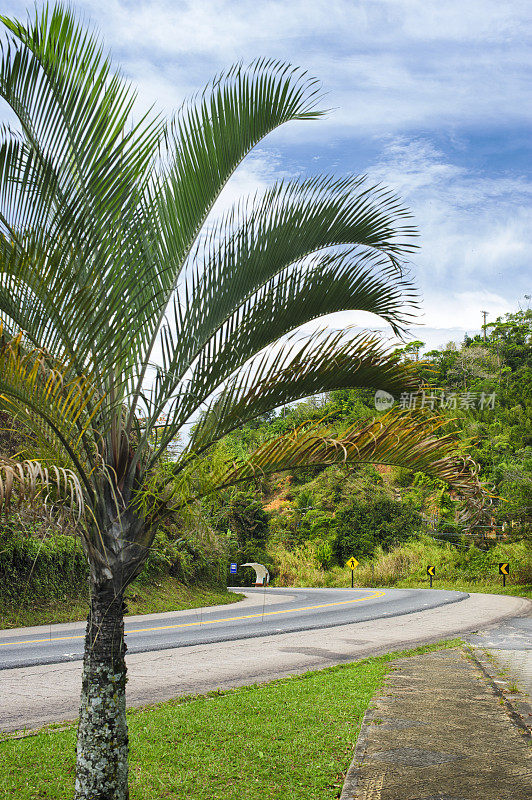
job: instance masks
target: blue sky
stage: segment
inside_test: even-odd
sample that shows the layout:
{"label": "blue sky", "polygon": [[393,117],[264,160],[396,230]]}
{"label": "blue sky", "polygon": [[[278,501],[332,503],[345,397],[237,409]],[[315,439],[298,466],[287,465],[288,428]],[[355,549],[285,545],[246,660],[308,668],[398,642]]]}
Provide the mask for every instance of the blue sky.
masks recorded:
{"label": "blue sky", "polygon": [[[423,296],[423,327],[412,328],[412,336],[435,346],[479,331],[482,309],[489,311],[489,319],[527,304],[524,295],[531,295],[532,230],[530,157],[531,99],[530,85],[532,8],[529,2],[477,0],[319,0],[192,0],[131,2],[86,0],[73,5],[95,22],[118,63],[139,87],[141,104],[171,111],[215,74],[237,60],[249,61],[258,55],[286,60],[305,68],[323,82],[325,106],[333,109],[324,121],[290,124],[267,139],[241,168],[226,191],[224,203],[277,177],[323,171],[366,173],[397,190],[414,213],[422,247],[412,260],[413,271]],[[4,2],[4,13],[25,16],[26,2]]]}

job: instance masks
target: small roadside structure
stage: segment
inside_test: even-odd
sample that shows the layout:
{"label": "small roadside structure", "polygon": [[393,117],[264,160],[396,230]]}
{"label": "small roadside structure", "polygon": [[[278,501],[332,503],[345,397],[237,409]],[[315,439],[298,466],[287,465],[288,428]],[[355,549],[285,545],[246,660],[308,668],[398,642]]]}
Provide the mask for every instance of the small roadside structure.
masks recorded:
{"label": "small roadside structure", "polygon": [[243,567],[247,566],[252,567],[255,571],[256,577],[255,586],[268,586],[270,577],[267,568],[263,565],[256,562],[248,562],[241,565]]}

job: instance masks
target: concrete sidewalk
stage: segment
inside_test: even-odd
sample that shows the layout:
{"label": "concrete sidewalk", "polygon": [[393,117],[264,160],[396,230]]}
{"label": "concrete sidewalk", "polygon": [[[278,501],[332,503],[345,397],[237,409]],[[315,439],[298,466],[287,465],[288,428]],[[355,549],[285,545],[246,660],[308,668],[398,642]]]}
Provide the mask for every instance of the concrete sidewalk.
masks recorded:
{"label": "concrete sidewalk", "polygon": [[532,778],[531,737],[522,718],[511,706],[474,656],[464,649],[454,648],[396,660],[382,691],[366,713],[353,761],[342,791],[341,800],[532,800]]}
{"label": "concrete sidewalk", "polygon": [[495,671],[499,674],[494,675],[495,682],[506,675],[510,678],[509,682],[517,683],[520,693],[527,694],[532,700],[532,613],[527,616],[506,620],[485,630],[465,636],[464,639],[474,648],[477,658],[483,661],[492,662],[488,671]]}

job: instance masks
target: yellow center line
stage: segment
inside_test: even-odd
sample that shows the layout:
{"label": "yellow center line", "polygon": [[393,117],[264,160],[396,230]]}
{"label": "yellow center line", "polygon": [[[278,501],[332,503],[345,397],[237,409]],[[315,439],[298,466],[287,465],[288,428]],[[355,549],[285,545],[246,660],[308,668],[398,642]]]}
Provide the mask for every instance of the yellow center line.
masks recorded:
{"label": "yellow center line", "polygon": [[[158,631],[182,628],[235,621],[260,617],[299,612],[342,605],[346,605],[378,598],[385,595],[385,591],[377,591],[371,595],[347,601],[341,601],[292,609],[280,610],[232,617],[212,620],[205,620],[194,622],[147,628],[127,630],[126,634]],[[84,634],[80,635],[7,642],[0,643],[0,647],[38,643],[45,643],[86,638]]]}

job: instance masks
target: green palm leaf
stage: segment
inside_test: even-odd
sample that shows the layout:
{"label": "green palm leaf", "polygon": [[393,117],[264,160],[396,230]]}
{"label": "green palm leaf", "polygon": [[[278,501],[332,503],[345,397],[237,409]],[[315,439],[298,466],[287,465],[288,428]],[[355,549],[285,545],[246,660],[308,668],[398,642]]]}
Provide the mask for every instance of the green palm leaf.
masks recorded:
{"label": "green palm leaf", "polygon": [[[277,184],[262,197],[241,205],[238,215],[231,213],[212,229],[206,242],[199,244],[204,255],[194,252],[189,269],[185,269],[178,291],[174,315],[175,335],[162,369],[171,376],[160,392],[169,392],[209,342],[242,323],[246,310],[255,309],[260,295],[270,294],[274,288],[297,280],[309,303],[314,302],[315,316],[337,310],[365,310],[381,315],[398,333],[408,316],[406,308],[414,299],[411,285],[401,274],[399,258],[411,249],[411,226],[397,226],[397,221],[409,216],[395,198],[381,189],[368,186],[359,178],[340,180],[322,178],[308,181]],[[328,294],[329,304],[318,308],[326,266],[336,273],[337,281],[350,270],[351,284],[342,295],[338,290],[334,304],[332,294]],[[303,308],[292,307],[294,322],[286,331],[313,318],[307,302]],[[339,253],[324,253],[320,263],[306,259],[309,254],[339,245],[347,246]],[[372,270],[383,275],[377,288],[371,279]],[[272,321],[284,311],[272,304]],[[299,322],[304,307],[309,313]],[[356,287],[356,300],[350,297]],[[382,284],[388,279],[388,289]]]}
{"label": "green palm leaf", "polygon": [[311,336],[289,338],[273,355],[268,352],[261,353],[236,374],[211,402],[191,437],[189,449],[204,448],[225,434],[253,419],[278,407],[312,395],[338,388],[377,387],[392,393],[411,390],[418,384],[409,365],[400,364],[392,353],[383,346],[379,337],[347,329],[331,335],[329,331],[319,330]]}
{"label": "green palm leaf", "polygon": [[388,414],[365,425],[353,425],[340,435],[326,426],[325,421],[304,425],[259,447],[247,459],[226,465],[205,482],[201,490],[202,494],[285,470],[345,463],[354,465],[379,464],[398,466],[425,473],[444,482],[464,501],[463,521],[477,521],[483,514],[488,496],[478,478],[478,468],[467,455],[460,452],[462,447],[455,433],[442,434],[442,429],[450,424],[447,419],[410,412],[389,412]]}

